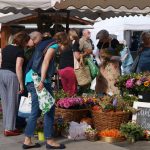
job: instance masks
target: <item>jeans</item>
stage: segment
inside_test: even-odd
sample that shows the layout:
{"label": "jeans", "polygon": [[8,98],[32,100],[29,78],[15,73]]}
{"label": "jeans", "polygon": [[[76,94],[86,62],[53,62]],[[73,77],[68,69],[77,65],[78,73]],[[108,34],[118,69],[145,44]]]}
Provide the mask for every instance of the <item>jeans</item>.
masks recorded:
{"label": "jeans", "polygon": [[[40,115],[41,112],[39,108],[39,104],[38,97],[36,93],[35,86],[34,88],[34,83],[32,82],[27,84],[27,88],[28,92],[32,93],[31,94],[32,102],[32,107],[31,114],[28,119],[27,125],[25,129],[25,136],[29,137],[33,137],[34,136],[34,132],[36,127],[37,119]],[[53,128],[54,120],[55,106],[53,106],[50,110],[50,111],[45,114],[44,115],[44,135],[46,139],[49,139],[53,137],[53,130],[54,130]],[[50,83],[46,83],[48,84],[44,84],[44,86],[52,95],[51,85]]]}

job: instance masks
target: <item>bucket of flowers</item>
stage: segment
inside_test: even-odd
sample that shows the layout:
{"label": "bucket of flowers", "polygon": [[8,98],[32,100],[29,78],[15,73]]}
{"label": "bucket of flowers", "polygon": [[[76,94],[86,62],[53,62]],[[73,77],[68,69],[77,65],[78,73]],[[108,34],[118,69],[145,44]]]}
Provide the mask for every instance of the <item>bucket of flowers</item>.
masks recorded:
{"label": "bucket of flowers", "polygon": [[120,76],[116,82],[116,84],[115,85],[123,91],[127,93],[130,93],[138,95],[140,93],[146,92],[150,92],[150,73],[148,72],[144,72],[146,73],[134,73],[126,75]]}
{"label": "bucket of flowers", "polygon": [[107,95],[98,99],[100,100],[96,102],[98,103],[92,108],[92,114],[93,118],[94,126],[98,131],[101,131],[107,129],[119,129],[121,124],[124,123],[128,122],[129,118],[131,114],[131,113],[135,113],[136,111],[137,110],[132,107],[134,101],[137,101],[138,99],[137,97],[133,96],[128,96],[128,95],[123,97],[118,95],[111,96]]}
{"label": "bucket of flowers", "polygon": [[85,130],[85,135],[88,141],[92,141],[93,142],[98,140],[97,130],[90,127]]}
{"label": "bucket of flowers", "polygon": [[87,99],[80,97],[65,97],[67,98],[62,98],[60,99],[56,102],[55,117],[61,116],[64,120],[66,122],[70,122],[72,121],[79,122],[83,119],[81,118],[87,117],[90,112],[90,108],[94,106],[95,104],[95,99],[89,98],[85,98]]}
{"label": "bucket of flowers", "polygon": [[118,129],[107,129],[100,131],[98,134],[100,140],[106,142],[111,143],[123,141],[125,139],[121,133]]}

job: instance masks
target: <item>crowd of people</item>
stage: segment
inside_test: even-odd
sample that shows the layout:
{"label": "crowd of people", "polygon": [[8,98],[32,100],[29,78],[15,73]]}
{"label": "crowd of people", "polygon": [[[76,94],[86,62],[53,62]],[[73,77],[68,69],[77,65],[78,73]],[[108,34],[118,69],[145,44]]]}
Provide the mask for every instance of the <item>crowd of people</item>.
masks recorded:
{"label": "crowd of people", "polygon": [[[0,63],[0,96],[2,104],[3,114],[3,120],[4,136],[15,136],[20,134],[20,131],[16,129],[16,119],[18,108],[19,99],[18,95],[26,92],[31,94],[32,104],[32,109],[25,128],[25,138],[22,149],[37,148],[41,145],[37,143],[33,144],[32,139],[35,131],[37,120],[41,113],[39,106],[39,98],[38,94],[44,89],[53,96],[53,89],[51,86],[52,80],[51,80],[55,72],[59,74],[63,90],[71,96],[77,95],[79,89],[76,76],[74,70],[79,68],[75,64],[75,60],[79,62],[90,57],[99,69],[99,73],[96,78],[96,82],[95,89],[96,93],[101,95],[106,94],[119,94],[119,89],[114,84],[118,77],[122,74],[130,74],[133,68],[134,60],[124,40],[123,47],[119,55],[108,56],[106,61],[105,51],[108,49],[116,49],[119,44],[119,40],[111,38],[111,37],[108,31],[104,30],[99,31],[96,37],[99,41],[95,49],[90,36],[90,31],[86,29],[82,31],[82,37],[80,38],[77,31],[71,28],[68,33],[62,32],[58,32],[52,37],[49,32],[43,33],[35,31],[29,34],[24,31],[18,33],[13,36],[12,43],[7,45],[1,52]],[[139,72],[150,71],[150,32],[145,32],[141,35],[143,43],[140,45],[137,56],[136,65],[134,65],[134,72]],[[54,128],[53,130],[55,106],[53,104],[48,111],[44,115],[44,133],[46,141],[46,149],[64,149],[66,145],[59,144],[53,140],[53,136]],[[56,70],[55,59],[57,54],[59,54],[59,65],[57,72]],[[35,86],[34,75],[37,74],[39,79],[38,86]],[[91,87],[86,85],[83,89]]]}

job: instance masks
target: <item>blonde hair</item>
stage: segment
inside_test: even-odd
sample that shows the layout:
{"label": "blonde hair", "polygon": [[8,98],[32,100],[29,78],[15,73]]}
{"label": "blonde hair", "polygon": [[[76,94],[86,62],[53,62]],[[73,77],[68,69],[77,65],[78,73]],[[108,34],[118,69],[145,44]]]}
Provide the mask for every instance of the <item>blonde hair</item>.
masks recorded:
{"label": "blonde hair", "polygon": [[73,40],[78,41],[79,39],[78,35],[76,30],[72,29],[70,29],[68,35],[70,40],[70,36],[72,36]]}
{"label": "blonde hair", "polygon": [[59,32],[54,35],[54,39],[59,43],[57,44],[62,44],[63,46],[68,47],[69,45],[69,40],[67,34],[64,32]]}

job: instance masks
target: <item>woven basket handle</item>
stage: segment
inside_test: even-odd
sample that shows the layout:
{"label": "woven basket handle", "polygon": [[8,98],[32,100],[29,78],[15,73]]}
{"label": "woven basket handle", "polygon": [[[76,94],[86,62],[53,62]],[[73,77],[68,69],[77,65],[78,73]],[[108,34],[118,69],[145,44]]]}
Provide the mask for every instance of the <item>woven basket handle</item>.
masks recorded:
{"label": "woven basket handle", "polygon": [[84,67],[84,63],[83,58],[82,56],[80,59],[79,65],[80,67]]}

